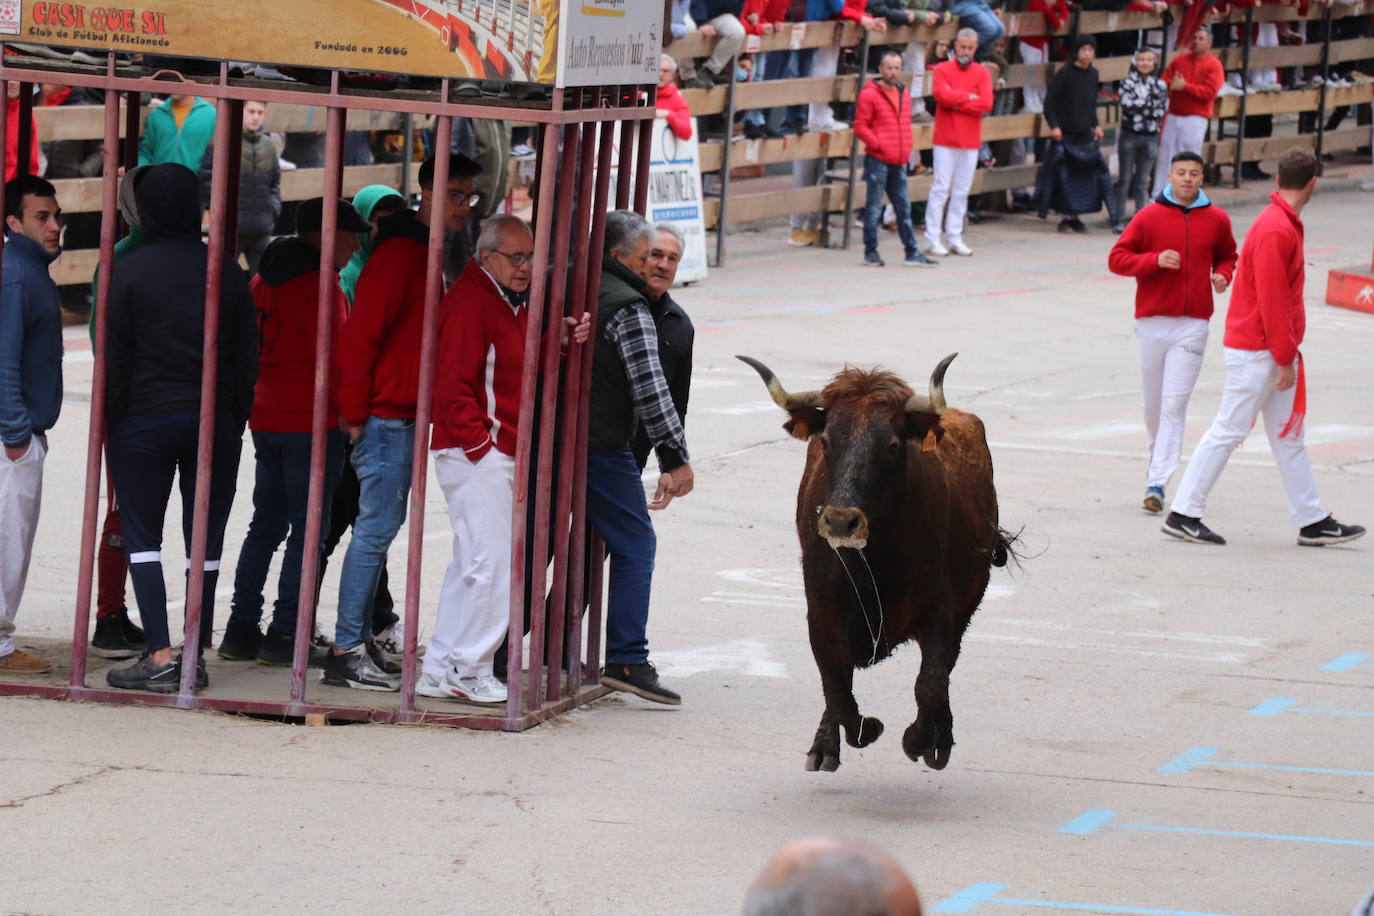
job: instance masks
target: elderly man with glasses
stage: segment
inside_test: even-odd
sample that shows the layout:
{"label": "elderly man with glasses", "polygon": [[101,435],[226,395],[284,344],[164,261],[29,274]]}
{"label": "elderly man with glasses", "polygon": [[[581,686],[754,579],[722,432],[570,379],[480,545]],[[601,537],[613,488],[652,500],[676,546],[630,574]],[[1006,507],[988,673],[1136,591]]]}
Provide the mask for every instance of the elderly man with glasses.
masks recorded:
{"label": "elderly man with glasses", "polygon": [[[507,632],[510,596],[513,485],[530,287],[534,269],[534,239],[525,222],[507,214],[486,220],[476,245],[476,256],[446,295],[441,306],[437,361],[445,370],[436,374],[431,444],[436,477],[445,496],[454,536],[453,554],[440,591],[435,628],[416,687],[418,695],[483,703],[505,703],[508,690],[494,675],[493,659]],[[590,318],[585,313],[579,322],[566,317],[561,344],[571,335],[580,344],[590,336]]]}

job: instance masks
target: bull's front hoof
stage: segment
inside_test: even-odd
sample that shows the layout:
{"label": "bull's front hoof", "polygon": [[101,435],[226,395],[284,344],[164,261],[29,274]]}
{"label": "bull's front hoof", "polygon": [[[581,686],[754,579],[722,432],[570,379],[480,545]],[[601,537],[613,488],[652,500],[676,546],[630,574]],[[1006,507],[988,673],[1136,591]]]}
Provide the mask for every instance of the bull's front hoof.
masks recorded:
{"label": "bull's front hoof", "polygon": [[922,757],[923,762],[930,768],[936,770],[943,770],[947,765],[951,755],[952,745],[945,745],[933,751],[925,753]]}
{"label": "bull's front hoof", "polygon": [[942,769],[948,762],[950,748],[953,744],[952,737],[946,732],[920,719],[907,728],[903,737],[903,750],[912,762],[921,761],[935,769]]}
{"label": "bull's front hoof", "polygon": [[849,745],[856,748],[864,748],[876,741],[883,734],[884,726],[880,720],[874,717],[861,717],[858,729],[846,729],[846,740]]}
{"label": "bull's front hoof", "polygon": [[833,754],[815,751],[808,753],[805,763],[805,771],[814,772],[818,771],[831,772],[838,770],[840,763],[839,757]]}

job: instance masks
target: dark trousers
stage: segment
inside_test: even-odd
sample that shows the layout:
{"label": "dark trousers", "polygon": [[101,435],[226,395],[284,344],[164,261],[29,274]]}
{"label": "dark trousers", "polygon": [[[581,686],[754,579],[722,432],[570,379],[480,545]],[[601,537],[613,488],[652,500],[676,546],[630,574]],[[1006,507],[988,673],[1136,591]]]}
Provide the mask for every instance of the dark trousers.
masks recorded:
{"label": "dark trousers", "polygon": [[656,549],[656,537],[649,515],[641,477],[630,447],[622,447],[588,452],[586,518],[605,543],[610,562],[606,627],[606,662],[612,664],[639,664],[648,660],[647,622]]}
{"label": "dark trousers", "polygon": [[242,235],[238,236],[238,250],[245,257],[250,277],[257,273],[259,261],[273,238],[269,235]]}
{"label": "dark trousers", "polygon": [[885,195],[894,208],[900,238],[907,258],[917,255],[917,242],[911,222],[911,210],[908,197],[907,178],[904,164],[890,165],[872,156],[864,155],[864,180],[866,188],[866,200],[863,212],[863,238],[865,255],[876,254],[878,246],[878,224],[881,219]]}
{"label": "dark trousers", "polygon": [[[356,472],[350,459],[352,447],[346,440],[343,447],[342,470],[334,490],[319,571],[319,580],[323,579],[329,558],[343,536],[353,524],[358,515],[360,486]],[[372,599],[371,617],[372,635],[376,635],[391,627],[400,620],[394,609],[394,601],[389,589],[389,579],[385,565],[381,570],[376,591]]]}
{"label": "dark trousers", "polygon": [[[312,436],[308,433],[280,433],[253,431],[256,464],[252,519],[240,551],[235,577],[230,624],[256,628],[261,617],[264,604],[263,592],[271,559],[283,540],[286,544],[270,628],[286,636],[295,635],[308,506]],[[337,485],[343,459],[343,432],[330,430],[327,435],[320,546],[328,529],[333,490]]]}
{"label": "dark trousers", "polygon": [[1159,135],[1136,133],[1122,128],[1119,133],[1117,149],[1119,160],[1119,178],[1117,184],[1117,210],[1123,219],[1126,214],[1126,204],[1128,197],[1133,197],[1137,213],[1149,203],[1149,193],[1158,152]]}
{"label": "dark trousers", "polygon": [[[196,483],[199,417],[194,413],[168,413],[127,417],[109,429],[108,453],[121,512],[121,520],[130,573],[149,652],[170,647],[166,587],[161,559],[162,530],[174,478],[178,478],[182,504],[182,524],[186,553],[190,555]],[[202,650],[208,643],[213,624],[213,606],[225,528],[235,493],[243,426],[225,414],[215,415],[200,634]]]}

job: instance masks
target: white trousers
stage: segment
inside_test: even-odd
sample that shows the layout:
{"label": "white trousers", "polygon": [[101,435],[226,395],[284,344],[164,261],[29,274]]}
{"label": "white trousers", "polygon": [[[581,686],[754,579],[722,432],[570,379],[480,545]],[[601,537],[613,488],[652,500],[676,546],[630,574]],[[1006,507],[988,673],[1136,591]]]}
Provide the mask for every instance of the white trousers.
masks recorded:
{"label": "white trousers", "polygon": [[424,659],[423,672],[440,678],[452,666],[461,678],[493,674],[493,656],[506,637],[509,623],[514,459],[491,448],[475,465],[460,448],[433,451],[435,474],[445,497],[454,535],[452,558],[443,580],[436,615],[436,626]]}
{"label": "white trousers", "polygon": [[1161,133],[1160,145],[1156,165],[1152,195],[1160,193],[1167,184],[1171,157],[1178,153],[1187,150],[1201,154],[1208,124],[1207,119],[1201,116],[1181,116],[1170,113],[1165,116]]}
{"label": "white trousers", "polygon": [[903,73],[912,75],[910,90],[913,113],[921,103],[917,101],[927,94],[925,86],[926,49],[926,42],[909,42],[902,54]]}
{"label": "white trousers", "polygon": [[942,226],[951,244],[961,241],[969,191],[977,163],[978,150],[935,146],[933,150],[933,181],[927,202],[925,224],[925,237],[933,244],[939,244]]}
{"label": "white trousers", "polygon": [[1232,452],[1245,439],[1257,417],[1262,415],[1270,446],[1285,489],[1291,524],[1298,528],[1320,521],[1328,514],[1321,506],[1301,430],[1283,439],[1278,438],[1291,414],[1296,389],[1280,391],[1275,387],[1278,367],[1269,352],[1225,348],[1226,380],[1217,417],[1194,451],[1171,507],[1172,511],[1191,517],[1203,518],[1209,493],[1219,478]]}
{"label": "white trousers", "polygon": [[12,461],[0,450],[0,657],[8,656],[16,649],[13,640],[14,622],[24,591],[40,509],[43,467],[47,452],[47,442],[44,436],[36,434],[31,437],[27,452],[16,461]]}
{"label": "white trousers", "polygon": [[[1043,104],[1047,91],[1044,71],[1031,71],[1039,81],[1039,85],[1027,85],[1022,88],[1024,106],[1024,110],[1030,112],[1043,112]],[[1020,43],[1019,48],[1022,63],[1032,68],[1039,67],[1047,61],[1047,50],[1024,43]]]}
{"label": "white trousers", "polygon": [[[840,56],[840,48],[832,45],[827,45],[816,49],[813,59],[811,77],[832,77],[836,75]],[[809,128],[815,130],[822,129],[835,120],[833,112],[829,103],[816,102],[809,105]]]}
{"label": "white trousers", "polygon": [[1187,317],[1150,316],[1136,320],[1137,347],[1142,389],[1142,409],[1149,442],[1150,458],[1145,485],[1165,488],[1180,463],[1188,402],[1203,363],[1209,328],[1207,320]]}

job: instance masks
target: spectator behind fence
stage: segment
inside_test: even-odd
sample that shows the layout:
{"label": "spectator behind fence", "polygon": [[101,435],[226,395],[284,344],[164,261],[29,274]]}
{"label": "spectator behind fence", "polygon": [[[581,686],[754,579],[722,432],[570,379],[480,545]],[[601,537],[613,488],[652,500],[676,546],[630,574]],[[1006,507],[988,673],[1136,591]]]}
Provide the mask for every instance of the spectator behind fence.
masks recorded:
{"label": "spectator behind fence", "polygon": [[1021,62],[1032,68],[1023,92],[1024,112],[1039,113],[1043,111],[1047,87],[1041,80],[1043,76],[1043,67],[1049,60],[1048,53],[1053,34],[1068,21],[1070,10],[1067,0],[1030,0],[1027,11],[1031,13],[1042,13],[1046,24],[1046,33],[1018,35],[1018,44]]}
{"label": "spectator behind fence", "polygon": [[689,8],[692,19],[703,36],[717,39],[708,58],[700,68],[696,68],[685,83],[689,88],[708,89],[729,79],[726,68],[732,65],[735,54],[743,43],[746,33],[738,17],[742,11],[742,0],[691,0]]}
{"label": "spectator behind fence", "polygon": [[[606,216],[605,249],[599,295],[589,408],[586,519],[604,541],[611,561],[606,622],[606,661],[600,683],[660,703],[680,705],[680,695],[662,685],[648,656],[647,625],[657,541],[647,509],[665,507],[672,498],[688,495],[694,484],[684,433],[663,374],[655,325],[644,291],[648,257],[656,235],[641,215],[620,209]],[[657,455],[660,473],[653,501],[648,503],[630,444],[641,422]]]}
{"label": "spectator behind fence", "polygon": [[[20,107],[19,95],[22,83],[12,81],[7,84],[7,123],[5,173],[5,181],[13,180],[18,173],[20,121]],[[30,118],[30,145],[26,174],[39,175],[42,170],[41,159],[42,155],[36,118]]]}
{"label": "spectator behind fence", "polygon": [[1128,194],[1133,196],[1137,214],[1147,206],[1154,174],[1155,158],[1158,152],[1160,126],[1168,102],[1166,85],[1155,74],[1157,63],[1156,52],[1147,46],[1136,51],[1129,73],[1119,86],[1121,122],[1117,145],[1119,176],[1117,184],[1117,210],[1124,220]]}
{"label": "spectator behind fence", "polygon": [[[745,0],[742,21],[748,35],[763,36],[782,29],[790,9],[796,15],[804,15],[805,0]],[[748,139],[777,138],[783,136],[773,123],[773,108],[752,108],[744,112],[742,123],[744,136]],[[755,80],[775,80],[783,77],[794,53],[783,48],[755,56],[755,65],[750,77]]]}
{"label": "spectator behind fence", "polygon": [[333,651],[326,660],[321,679],[327,685],[381,691],[399,691],[399,683],[377,663],[367,621],[388,549],[405,518],[412,473],[422,320],[427,282],[427,253],[430,230],[454,232],[461,228],[475,197],[473,187],[478,165],[464,156],[450,154],[447,187],[434,188],[434,159],[428,158],[417,175],[422,195],[418,213],[401,212],[385,220],[373,251],[358,280],[354,304],[339,338],[339,411],[353,445],[351,460],[359,481],[359,510],[340,576],[340,594]]}
{"label": "spectator behind fence", "polygon": [[1300,546],[1320,546],[1350,542],[1366,534],[1363,526],[1339,524],[1321,504],[1305,445],[1304,429],[1307,402],[1305,362],[1300,352],[1305,330],[1303,224],[1299,216],[1315,191],[1318,159],[1308,149],[1290,148],[1278,160],[1277,190],[1271,193],[1271,202],[1249,227],[1240,256],[1224,336],[1226,377],[1217,416],[1195,449],[1162,530],[1167,535],[1194,543],[1222,544],[1226,541],[1202,522],[1208,498],[1233,451],[1244,441],[1259,416],[1263,416],[1270,447],[1283,484],[1291,523]]}
{"label": "spectator behind fence", "polygon": [[[871,16],[885,20],[890,26],[935,27],[952,19],[951,14],[945,10],[945,0],[868,0],[867,11]],[[901,56],[902,73],[911,74],[910,93],[913,100],[913,112],[924,115],[924,107],[914,101],[923,97],[925,93],[925,76],[926,42],[911,41],[903,45],[888,45],[890,49],[898,52]]]}
{"label": "spectator behind fence", "polygon": [[216,107],[193,95],[173,95],[149,112],[140,137],[138,163],[144,165],[175,162],[194,172],[200,170],[206,150],[213,138],[216,121]]}
{"label": "spectator behind fence", "polygon": [[[476,254],[442,302],[436,360],[444,369],[436,375],[431,443],[435,474],[445,497],[453,532],[453,552],[439,596],[435,627],[415,689],[419,695],[497,705],[507,700],[507,687],[494,676],[494,656],[506,637],[509,624],[515,456],[520,409],[530,286],[534,273],[534,238],[525,222],[507,214],[487,220],[476,243]],[[584,312],[580,321],[567,317],[559,328],[564,346],[571,331],[584,344],[590,333],[590,316]],[[561,343],[550,335],[545,347]]]}
{"label": "spectator behind fence", "polygon": [[882,267],[885,263],[878,253],[878,225],[884,205],[884,196],[891,201],[907,266],[936,266],[919,252],[911,220],[911,209],[908,197],[906,166],[912,149],[911,94],[900,81],[902,64],[900,53],[890,50],[882,56],[878,77],[869,82],[859,93],[854,120],[854,135],[864,143],[864,178],[866,194],[863,218],[864,265]]}
{"label": "spectator behind fence", "polygon": [[[128,573],[128,556],[124,545],[118,500],[112,474],[106,462],[107,510],[98,547],[97,564],[97,617],[90,651],[96,656],[114,659],[130,658],[142,652],[145,642],[144,631],[129,619],[126,603],[126,581]],[[114,264],[148,244],[140,225],[141,221],[136,200],[137,185],[153,166],[136,166],[121,178],[117,199],[120,215],[128,228],[127,234],[113,247]],[[98,309],[99,269],[97,265],[92,282],[89,333],[94,351],[96,319]]]}
{"label": "spectator behind fence", "polygon": [[1085,233],[1087,228],[1078,215],[1096,212],[1106,202],[1112,227],[1119,233],[1125,226],[1116,210],[1116,193],[1107,164],[1097,145],[1103,134],[1096,107],[1100,86],[1098,72],[1092,65],[1097,44],[1092,35],[1078,35],[1072,46],[1072,62],[1057,71],[1046,96],[1044,118],[1051,127],[1051,143],[1037,175],[1036,204],[1042,220],[1052,208],[1062,215],[1058,231]]}
{"label": "spectator behind fence", "polygon": [[[663,222],[655,226],[656,240],[649,251],[645,295],[655,326],[661,368],[680,422],[684,428],[689,399],[695,331],[690,318],[670,294],[684,250],[685,241],[681,230],[673,223]],[[636,462],[641,471],[645,468],[652,446],[645,425],[639,422],[632,448]]]}
{"label": "spectator behind fence", "polygon": [[[106,682],[117,688],[171,693],[178,692],[181,658],[173,659],[161,554],[163,524],[174,478],[179,477],[186,556],[190,556],[197,475],[208,249],[202,241],[198,183],[195,173],[178,163],[166,163],[149,170],[136,187],[136,195],[146,246],[125,256],[113,271],[107,317],[106,372],[109,464],[115,483],[131,577],[146,635],[146,654],[130,667],[109,670]],[[215,398],[200,629],[200,651],[209,643],[213,626],[215,592],[226,525],[234,496],[244,425],[251,412],[257,369],[256,317],[246,277],[227,256],[222,256]],[[209,685],[203,662],[196,658],[195,687]]]}
{"label": "spectator behind fence", "polygon": [[[266,102],[246,101],[243,107],[243,122],[238,194],[236,255],[241,254],[246,258],[250,276],[257,272],[259,262],[271,238],[282,207],[280,188],[281,167],[275,145],[263,130],[267,109]],[[212,182],[213,150],[212,146],[206,148],[199,165],[202,207],[208,211]]]}
{"label": "spectator behind fence", "polygon": [[[957,33],[954,45],[954,58],[937,65],[932,73],[933,95],[937,104],[933,137],[934,175],[925,215],[925,234],[929,243],[927,253],[942,257],[951,253],[969,257],[973,251],[963,242],[962,235],[969,194],[981,144],[982,119],[992,108],[993,100],[991,75],[985,66],[973,60],[977,45],[977,35],[972,29],[964,28]],[[941,243],[942,228],[949,243],[948,248]]]}
{"label": "spectator behind fence", "polygon": [[953,16],[957,17],[961,27],[971,28],[977,35],[977,56],[980,60],[996,41],[1006,33],[1005,26],[998,14],[994,12],[986,0],[954,0],[949,9]]}
{"label": "spectator behind fence", "polygon": [[47,661],[19,650],[13,641],[14,623],[24,591],[41,504],[43,469],[48,450],[46,433],[59,418],[63,397],[63,343],[61,309],[57,288],[49,276],[49,267],[61,252],[61,213],[52,184],[31,174],[8,180],[5,187],[5,237],[3,249],[3,285],[0,289],[0,434],[4,451],[0,464],[0,674],[43,674],[53,667]]}
{"label": "spectator behind fence", "polygon": [[[818,17],[857,22],[866,31],[877,33],[886,32],[887,20],[867,15],[865,0],[828,0],[824,0],[825,11],[831,11],[829,17]],[[807,129],[813,132],[832,132],[846,129],[850,126],[846,122],[835,120],[831,102],[810,102]],[[827,44],[815,50],[810,72],[811,77],[833,77],[837,73],[841,50],[837,44]],[[808,17],[813,11],[808,4]]]}
{"label": "spectator behind fence", "polygon": [[743,907],[743,916],[855,916],[921,916],[922,909],[915,886],[900,865],[886,854],[859,842],[826,836],[799,838],[787,844],[772,857],[747,893]]}
{"label": "spectator behind fence", "polygon": [[[320,197],[301,202],[295,213],[296,235],[273,240],[261,259],[261,270],[251,285],[260,334],[258,375],[249,425],[255,453],[254,511],[238,557],[230,617],[217,654],[223,659],[289,666],[292,662],[305,540],[312,457],[318,317],[320,309],[320,264],[324,202]],[[369,225],[346,201],[337,201],[329,301],[326,305],[335,339],[347,313],[347,301],[335,277],[358,247],[358,237]],[[338,426],[333,388],[338,375],[331,366],[328,385],[330,401],[325,430],[326,448],[321,502],[321,541],[308,548],[318,552],[329,523],[330,505],[343,463],[343,435]],[[284,540],[285,544],[273,613],[265,634],[259,629],[268,567]],[[317,668],[324,661],[324,649],[315,647],[309,657]]]}
{"label": "spectator behind fence", "polygon": [[1180,463],[1188,402],[1203,363],[1213,308],[1213,294],[1227,290],[1236,266],[1236,245],[1227,213],[1212,203],[1202,189],[1204,163],[1197,153],[1183,152],[1175,155],[1170,172],[1170,183],[1155,202],[1138,212],[1112,249],[1107,263],[1111,272],[1136,278],[1135,329],[1142,393],[1142,405],[1150,452],[1142,508],[1155,513],[1162,511],[1167,484]]}
{"label": "spectator behind fence", "polygon": [[664,117],[673,133],[678,139],[687,140],[692,136],[693,128],[692,116],[686,101],[679,91],[675,81],[678,67],[676,60],[669,55],[663,53],[660,57],[658,85],[656,96],[656,107],[659,114]]}
{"label": "spectator behind fence", "polygon": [[1175,154],[1187,150],[1201,154],[1214,101],[1224,81],[1223,67],[1219,59],[1211,54],[1212,36],[1209,28],[1202,26],[1193,31],[1190,38],[1190,53],[1176,55],[1160,76],[1169,90],[1168,112],[1164,118],[1153,185],[1157,193],[1167,184],[1169,164]]}

